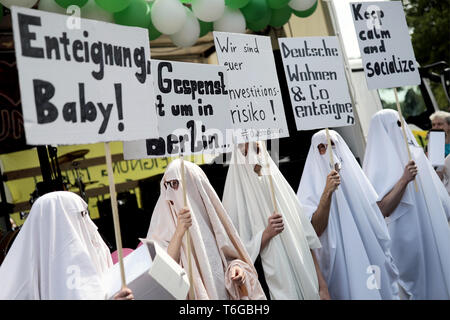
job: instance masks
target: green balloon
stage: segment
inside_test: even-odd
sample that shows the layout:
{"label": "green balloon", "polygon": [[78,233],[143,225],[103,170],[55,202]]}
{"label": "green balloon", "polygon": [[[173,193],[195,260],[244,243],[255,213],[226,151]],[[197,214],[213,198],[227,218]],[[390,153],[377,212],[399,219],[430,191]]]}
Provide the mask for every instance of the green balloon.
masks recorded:
{"label": "green balloon", "polygon": [[213,22],[205,22],[199,19],[200,27],[200,37],[202,37],[207,34],[211,31],[213,31]]}
{"label": "green balloon", "polygon": [[241,10],[247,22],[256,22],[258,21],[267,15],[267,11],[271,11],[270,10],[267,4],[266,0],[250,0],[250,2],[244,7]]}
{"label": "green balloon", "polygon": [[272,14],[272,10],[269,9],[265,15],[262,18],[255,22],[247,22],[247,28],[248,28],[254,31],[259,31],[264,29],[268,26],[271,19]]}
{"label": "green balloon", "polygon": [[286,6],[280,9],[276,9],[272,10],[272,14],[271,19],[269,23],[270,26],[278,28],[281,27],[288,22],[292,14],[292,10],[287,4]]}
{"label": "green balloon", "polygon": [[131,0],[95,0],[96,4],[103,9],[109,12],[113,13],[121,11],[127,8],[128,6],[131,2]]}
{"label": "green balloon", "polygon": [[289,0],[267,0],[268,6],[273,9],[278,9],[282,8],[287,5],[291,1]]}
{"label": "green balloon", "polygon": [[82,7],[89,1],[87,0],[55,0],[56,3],[60,6],[64,8],[67,8],[72,5],[75,5],[81,8]]}
{"label": "green balloon", "polygon": [[154,40],[161,36],[162,33],[157,30],[153,23],[151,19],[151,9],[154,3],[155,2],[148,2],[148,4],[150,12],[150,20],[148,28],[149,34],[149,38],[150,40]]}
{"label": "green balloon", "polygon": [[293,13],[297,16],[303,18],[305,18],[311,16],[315,11],[318,5],[318,1],[315,2],[315,3],[310,9],[302,11],[297,11],[293,10]]}
{"label": "green balloon", "polygon": [[117,24],[129,26],[133,26],[145,28],[148,28],[150,20],[150,8],[145,0],[132,0],[128,7],[124,10],[119,12],[114,13],[114,20]]}
{"label": "green balloon", "polygon": [[238,9],[242,8],[248,4],[250,0],[225,0],[225,5],[230,8],[234,9]]}

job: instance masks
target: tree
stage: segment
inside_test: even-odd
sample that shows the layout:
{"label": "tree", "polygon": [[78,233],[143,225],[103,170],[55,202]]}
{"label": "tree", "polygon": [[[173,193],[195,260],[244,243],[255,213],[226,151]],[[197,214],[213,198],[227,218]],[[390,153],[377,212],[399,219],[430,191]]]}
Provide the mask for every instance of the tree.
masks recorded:
{"label": "tree", "polygon": [[409,5],[405,6],[407,20],[409,27],[413,29],[412,40],[417,61],[422,65],[429,64],[443,60],[450,64],[450,39],[449,35],[450,25],[450,0],[409,0]]}
{"label": "tree", "polygon": [[[412,30],[412,42],[414,49],[416,58],[419,64],[423,66],[440,61],[444,61],[450,64],[450,0],[404,0],[407,21],[409,26]],[[441,109],[448,109],[448,103],[441,85],[432,84],[433,93]]]}

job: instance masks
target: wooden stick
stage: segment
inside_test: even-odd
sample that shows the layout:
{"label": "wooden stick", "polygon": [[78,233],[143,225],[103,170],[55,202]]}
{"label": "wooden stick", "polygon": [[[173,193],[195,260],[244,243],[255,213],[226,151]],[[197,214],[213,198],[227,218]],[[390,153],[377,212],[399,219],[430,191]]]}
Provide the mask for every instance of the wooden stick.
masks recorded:
{"label": "wooden stick", "polygon": [[278,208],[275,194],[273,182],[273,178],[271,173],[269,160],[268,159],[268,154],[267,147],[265,144],[265,156],[266,164],[268,171],[269,180],[272,198],[273,203],[274,207],[274,211],[278,213]]}
{"label": "wooden stick", "polygon": [[[333,156],[332,150],[331,139],[330,135],[329,130],[330,129],[326,128],[326,133],[328,148],[329,158],[331,169],[331,170],[335,170],[335,166]],[[338,188],[339,187],[336,187],[336,191]]]}
{"label": "wooden stick", "polygon": [[122,242],[120,230],[120,223],[118,214],[118,210],[116,194],[112,164],[112,160],[109,142],[105,142],[105,154],[109,183],[110,195],[114,226],[115,238],[116,242],[119,261],[120,271],[121,277],[122,289],[126,287],[126,283],[124,267],[123,258]]}
{"label": "wooden stick", "polygon": [[[402,131],[408,154],[409,161],[413,160],[412,159],[412,156],[409,147],[406,132],[405,126],[399,101],[398,97],[397,88],[394,88],[394,91],[396,102],[398,113],[400,119]],[[418,185],[416,179],[414,179],[415,191],[418,192]]]}
{"label": "wooden stick", "polygon": [[[189,291],[189,299],[194,301],[195,297],[193,287],[192,261],[191,256],[191,239],[189,229],[186,232],[187,251],[188,259],[188,274],[190,286]],[[183,155],[180,155],[181,163],[182,186],[183,195],[184,207],[187,207],[187,196],[185,186],[185,174],[184,159]]]}
{"label": "wooden stick", "polygon": [[330,129],[326,128],[326,134],[328,146],[328,149],[330,165],[333,171],[335,169],[334,166],[334,162],[332,150],[331,140],[329,130]]}

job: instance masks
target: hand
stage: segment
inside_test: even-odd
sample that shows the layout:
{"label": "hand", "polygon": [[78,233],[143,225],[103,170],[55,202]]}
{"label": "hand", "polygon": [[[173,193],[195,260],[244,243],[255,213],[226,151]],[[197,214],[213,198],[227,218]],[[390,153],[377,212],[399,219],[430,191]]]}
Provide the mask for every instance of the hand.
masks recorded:
{"label": "hand", "polygon": [[331,298],[329,294],[327,286],[323,286],[325,287],[319,287],[319,292],[320,300],[331,300]]}
{"label": "hand", "polygon": [[279,213],[275,212],[268,219],[268,224],[265,230],[264,231],[268,236],[270,239],[274,237],[280,233],[284,230],[284,225],[282,216]]}
{"label": "hand", "polygon": [[241,267],[237,266],[234,266],[231,271],[231,276],[232,274],[231,280],[236,284],[239,286],[243,285],[245,281],[245,274]]}
{"label": "hand", "polygon": [[408,162],[408,163],[405,167],[404,172],[402,177],[406,183],[408,183],[413,180],[414,180],[418,172],[418,169],[414,161],[412,160]]}
{"label": "hand", "polygon": [[184,207],[179,211],[177,219],[177,231],[178,231],[182,234],[184,234],[192,225],[192,219],[189,208]]}
{"label": "hand", "polygon": [[128,288],[122,288],[121,291],[120,291],[114,296],[114,300],[134,300],[134,297],[132,291]]}
{"label": "hand", "polygon": [[326,181],[325,192],[330,194],[334,192],[340,184],[340,177],[339,173],[335,170],[332,170],[328,175]]}

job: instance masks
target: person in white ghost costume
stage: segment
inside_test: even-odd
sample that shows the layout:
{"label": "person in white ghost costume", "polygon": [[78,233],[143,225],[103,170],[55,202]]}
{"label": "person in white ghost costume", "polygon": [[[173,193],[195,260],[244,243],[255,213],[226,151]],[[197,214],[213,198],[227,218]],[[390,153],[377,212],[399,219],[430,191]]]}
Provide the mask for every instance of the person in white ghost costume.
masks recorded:
{"label": "person in white ghost costume", "polygon": [[297,194],[306,214],[311,220],[313,226],[320,237],[322,248],[316,250],[320,266],[328,285],[329,292],[332,299],[346,300],[383,300],[398,299],[398,271],[394,263],[390,250],[391,241],[382,215],[377,205],[377,195],[358,163],[343,139],[337,132],[330,130],[333,159],[336,168],[331,168],[326,131],[322,130],[313,135],[310,147]]}
{"label": "person in white ghost costume", "polygon": [[[439,178],[409,128],[406,125],[407,138],[413,161],[409,161],[398,112],[386,109],[376,113],[372,118],[369,130],[368,139],[363,166],[364,171],[378,194],[378,203],[385,218],[392,241],[392,253],[400,274],[400,285],[409,299],[450,299],[450,231],[448,223],[450,216],[450,198]],[[414,177],[418,186],[418,192],[415,192]]]}
{"label": "person in white ghost costume", "polygon": [[[253,261],[260,255],[266,280],[271,298],[276,300],[287,299],[295,300],[306,299],[329,299],[327,286],[314,255],[312,249],[320,248],[321,244],[307,217],[303,213],[301,206],[294,192],[269,155],[262,143],[250,142],[235,147],[226,180],[223,198],[223,203],[248,251]],[[279,213],[273,212],[274,207],[272,200],[268,170],[261,170],[269,163]]]}
{"label": "person in white ghost costume", "polygon": [[[108,298],[103,279],[103,274],[113,265],[109,250],[98,232],[97,228],[88,215],[88,204],[75,193],[64,191],[47,193],[36,200],[25,222],[0,268],[0,300],[57,300],[104,299]],[[124,288],[113,298],[118,299],[134,299],[131,290]]]}
{"label": "person in white ghost costume", "polygon": [[157,241],[162,247],[166,249],[168,254],[188,272],[189,268],[187,245],[185,233],[188,229],[192,240],[191,245],[191,261],[194,293],[194,300],[204,300],[208,299],[219,300],[235,300],[244,299],[257,300],[266,299],[251,260],[218,196],[200,167],[188,161],[184,161],[185,167],[185,175],[187,207],[184,206],[181,170],[181,159],[176,159],[169,164],[161,181],[161,193],[153,212],[147,238]]}

